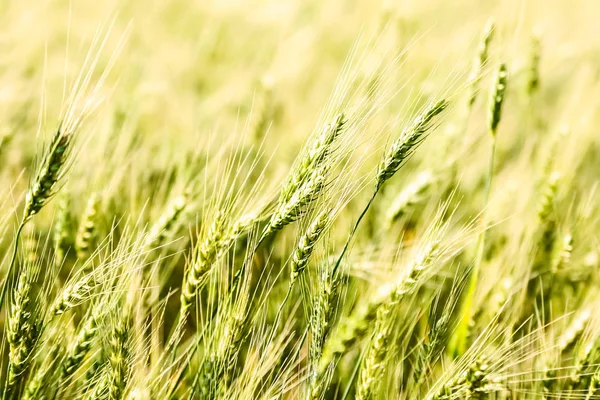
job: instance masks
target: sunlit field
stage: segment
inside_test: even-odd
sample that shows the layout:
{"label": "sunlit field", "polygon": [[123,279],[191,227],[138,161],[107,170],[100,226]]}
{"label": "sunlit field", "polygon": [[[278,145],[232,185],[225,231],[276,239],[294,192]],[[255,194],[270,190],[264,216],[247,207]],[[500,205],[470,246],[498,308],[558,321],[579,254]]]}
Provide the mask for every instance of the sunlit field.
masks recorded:
{"label": "sunlit field", "polygon": [[597,1],[359,0],[129,0],[123,1],[5,0],[0,9],[0,400],[337,399],[483,400],[488,399],[600,399],[600,209],[597,186],[600,176],[600,5]]}

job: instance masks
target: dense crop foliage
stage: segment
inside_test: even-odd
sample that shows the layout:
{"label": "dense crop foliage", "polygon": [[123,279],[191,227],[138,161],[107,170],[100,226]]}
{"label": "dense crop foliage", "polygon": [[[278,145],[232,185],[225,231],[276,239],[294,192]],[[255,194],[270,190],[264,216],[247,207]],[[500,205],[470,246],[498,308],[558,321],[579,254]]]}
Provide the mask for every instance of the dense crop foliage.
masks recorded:
{"label": "dense crop foliage", "polygon": [[3,2],[0,6],[0,256],[0,391],[2,400],[67,399],[577,399],[600,399],[599,237],[600,213],[596,190],[600,168],[599,109],[600,44],[596,2],[530,1],[316,1],[176,0]]}

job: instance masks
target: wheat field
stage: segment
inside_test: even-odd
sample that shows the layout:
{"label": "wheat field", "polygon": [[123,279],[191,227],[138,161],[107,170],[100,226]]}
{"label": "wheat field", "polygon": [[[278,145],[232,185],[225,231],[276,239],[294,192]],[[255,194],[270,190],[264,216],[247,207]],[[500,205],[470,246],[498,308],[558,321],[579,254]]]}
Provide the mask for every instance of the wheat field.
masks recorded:
{"label": "wheat field", "polygon": [[600,167],[600,4],[593,0],[456,0],[307,0],[84,0],[0,1],[0,328],[0,400],[145,399],[361,399],[600,399],[600,279],[600,205],[596,198]]}

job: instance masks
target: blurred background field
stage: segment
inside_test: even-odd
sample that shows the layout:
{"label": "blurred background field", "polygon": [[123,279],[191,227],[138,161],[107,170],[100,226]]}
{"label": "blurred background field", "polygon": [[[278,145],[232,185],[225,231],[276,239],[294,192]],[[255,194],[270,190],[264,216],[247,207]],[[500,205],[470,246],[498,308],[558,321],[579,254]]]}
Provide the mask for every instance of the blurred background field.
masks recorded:
{"label": "blurred background field", "polygon": [[[296,151],[320,122],[319,113],[334,91],[335,84],[356,43],[360,41],[354,70],[368,81],[400,54],[400,67],[387,83],[398,90],[379,118],[403,118],[401,112],[410,110],[433,94],[451,90],[460,97],[477,51],[479,35],[490,16],[498,21],[490,65],[506,60],[511,73],[511,96],[498,145],[508,151],[516,140],[521,151],[511,151],[511,157],[529,158],[531,152],[541,153],[538,139],[523,122],[540,124],[544,130],[556,130],[566,123],[575,131],[585,131],[594,116],[598,45],[595,39],[594,2],[578,2],[575,7],[563,2],[408,2],[256,2],[232,1],[48,2],[7,2],[3,3],[2,74],[3,163],[14,175],[30,164],[38,141],[31,139],[39,122],[40,102],[45,95],[45,132],[55,129],[65,90],[79,73],[94,37],[110,31],[104,51],[100,52],[97,76],[115,53],[118,41],[125,40],[103,88],[107,97],[94,119],[91,140],[79,162],[96,160],[95,168],[75,167],[74,174],[87,174],[86,185],[105,179],[98,170],[112,170],[128,160],[105,155],[106,137],[121,130],[120,138],[141,135],[146,145],[137,147],[135,167],[143,174],[154,169],[169,169],[184,149],[207,147],[207,142],[227,140],[234,132],[252,145],[251,129],[260,123],[263,102],[269,110],[262,128],[269,138],[262,143],[264,154],[274,157],[268,168],[279,170],[290,164]],[[540,92],[532,106],[524,95],[532,36],[535,31],[542,37]],[[463,140],[470,145],[485,138],[485,101],[479,101]],[[477,144],[460,170],[466,186],[486,158],[479,155]],[[445,124],[462,128],[460,104],[454,104],[455,116]],[[452,150],[461,161],[464,146]],[[482,85],[490,87],[487,75]]]}

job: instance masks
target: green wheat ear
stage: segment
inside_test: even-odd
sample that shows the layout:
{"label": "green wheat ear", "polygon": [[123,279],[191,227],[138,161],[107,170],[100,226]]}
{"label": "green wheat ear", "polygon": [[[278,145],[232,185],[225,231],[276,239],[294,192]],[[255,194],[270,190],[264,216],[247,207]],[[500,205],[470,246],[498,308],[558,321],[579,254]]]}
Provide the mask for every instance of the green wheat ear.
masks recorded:
{"label": "green wheat ear", "polygon": [[73,136],[71,132],[63,132],[62,125],[54,135],[46,151],[40,167],[26,195],[23,221],[26,221],[39,212],[42,208],[52,197],[56,193],[57,183],[63,176],[69,159]]}
{"label": "green wheat ear", "polygon": [[491,107],[490,108],[488,122],[489,120],[489,130],[494,137],[501,119],[502,112],[502,108],[504,101],[508,79],[508,74],[506,64],[502,63],[499,67],[496,76],[494,88],[492,92],[490,103]]}
{"label": "green wheat ear", "polygon": [[435,400],[464,399],[476,398],[480,396],[487,398],[492,393],[503,391],[505,389],[500,385],[490,376],[489,369],[489,365],[483,361],[478,360],[469,365],[466,369],[443,386],[435,393],[425,398],[428,400]]}
{"label": "green wheat ear", "polygon": [[392,144],[390,148],[385,154],[379,165],[376,179],[377,183],[377,188],[379,188],[396,173],[424,139],[429,131],[432,127],[434,118],[443,112],[449,104],[447,100],[443,99],[428,107],[422,114],[417,117],[409,127],[402,131],[399,137]]}
{"label": "green wheat ear", "polygon": [[130,330],[128,318],[125,316],[116,321],[109,338],[109,346],[110,352],[108,358],[109,363],[108,384],[108,398],[111,400],[117,400],[122,399],[125,393],[131,372],[130,369]]}
{"label": "green wheat ear", "polygon": [[317,215],[311,223],[304,234],[300,238],[292,256],[290,286],[300,276],[305,269],[312,254],[315,246],[329,222],[330,212],[327,208],[325,210]]}
{"label": "green wheat ear", "polygon": [[[326,373],[330,367],[330,363],[326,361],[322,361],[325,344],[333,325],[332,319],[336,311],[335,302],[340,284],[339,278],[331,275],[329,269],[323,269],[319,275],[317,290],[317,294],[313,299],[313,304],[311,316],[309,322],[309,328],[312,336],[309,345],[309,354],[310,376],[308,392],[310,400],[314,400],[321,399],[330,383],[331,376]],[[321,367],[322,362],[327,365]]]}
{"label": "green wheat ear", "polygon": [[312,179],[316,171],[322,170],[328,157],[333,150],[333,146],[338,138],[342,133],[347,123],[346,116],[342,113],[337,115],[332,122],[326,125],[323,129],[320,134],[315,137],[306,151],[300,155],[289,176],[282,186],[280,193],[279,200],[280,206],[290,201],[293,196],[302,188],[308,180]]}
{"label": "green wheat ear", "polygon": [[226,231],[226,215],[220,211],[214,218],[203,241],[198,245],[191,265],[184,279],[180,298],[181,304],[180,318],[186,319],[189,308],[192,306],[198,287],[202,281],[210,271],[212,267],[223,247]]}
{"label": "green wheat ear", "polygon": [[97,281],[97,274],[92,271],[81,276],[71,282],[68,282],[59,294],[50,309],[50,316],[58,316],[79,305],[88,299],[92,294],[93,289],[96,287]]}
{"label": "green wheat ear", "polygon": [[186,193],[176,197],[168,204],[166,209],[156,222],[151,226],[145,247],[149,249],[163,245],[175,228],[179,219],[184,212],[189,202],[189,195]]}
{"label": "green wheat ear", "polygon": [[302,215],[307,212],[310,206],[322,192],[325,186],[329,169],[327,160],[333,151],[335,142],[344,130],[347,122],[345,114],[338,114],[331,123],[326,125],[319,135],[315,137],[306,151],[300,155],[291,172],[281,188],[275,211],[263,232],[260,242],[270,235],[295,221]]}
{"label": "green wheat ear", "polygon": [[33,298],[32,287],[37,275],[37,266],[33,264],[26,264],[21,272],[15,289],[14,289],[7,326],[7,339],[9,351],[7,379],[5,389],[11,394],[20,382],[22,376],[26,371],[31,361],[33,352],[39,340],[41,331],[41,323],[39,319],[39,310],[36,309],[36,304],[32,303]]}
{"label": "green wheat ear", "polygon": [[90,350],[93,341],[96,337],[98,332],[98,315],[90,314],[84,322],[81,328],[77,334],[75,342],[71,346],[61,366],[61,381],[64,381],[70,378],[82,364],[84,358]]}
{"label": "green wheat ear", "polygon": [[527,95],[531,97],[539,90],[540,80],[540,71],[541,45],[541,39],[538,33],[534,33],[531,38],[530,50],[529,59],[529,63],[527,67],[527,85],[526,87]]}
{"label": "green wheat ear", "polygon": [[63,264],[66,254],[73,244],[73,227],[70,201],[70,197],[66,194],[60,197],[59,207],[53,233],[54,249],[55,257],[54,261],[57,266],[61,266]]}
{"label": "green wheat ear", "polygon": [[56,343],[51,348],[35,372],[33,376],[30,375],[29,381],[25,389],[21,398],[23,400],[34,400],[44,398],[44,393],[48,392],[48,388],[53,386],[55,375],[55,369],[57,362],[60,357],[64,347],[60,344]]}
{"label": "green wheat ear", "polygon": [[495,24],[493,20],[489,20],[484,29],[479,46],[478,52],[469,80],[469,86],[470,92],[468,102],[469,109],[472,107],[476,100],[479,93],[479,86],[483,70],[488,61],[488,57],[489,47],[494,35],[495,29]]}
{"label": "green wheat ear", "polygon": [[393,312],[396,306],[408,295],[415,292],[421,279],[433,265],[439,254],[439,244],[437,240],[433,240],[424,244],[422,248],[408,266],[407,270],[393,286],[383,302],[378,306],[374,322],[374,330],[366,349],[359,376],[356,399],[367,400],[374,398],[377,394],[378,384],[383,375],[390,344],[390,337],[393,326]]}
{"label": "green wheat ear", "polygon": [[83,263],[92,254],[97,235],[98,227],[98,213],[100,201],[98,193],[94,192],[90,196],[88,200],[80,222],[75,241],[75,248],[78,259]]}
{"label": "green wheat ear", "polygon": [[413,210],[416,205],[423,201],[427,193],[434,182],[434,177],[432,171],[424,171],[417,176],[415,180],[410,183],[404,190],[399,193],[388,210],[386,217],[388,225],[392,225],[396,220],[409,213]]}
{"label": "green wheat ear", "polygon": [[17,253],[20,235],[26,223],[36,214],[41,210],[56,193],[58,189],[57,184],[63,177],[69,164],[74,130],[79,126],[80,120],[76,120],[71,129],[63,130],[63,125],[61,124],[45,151],[40,167],[30,184],[26,194],[23,215],[14,238],[14,243],[12,255],[8,268],[6,277],[0,291],[0,310],[2,309],[7,288],[13,271]]}

